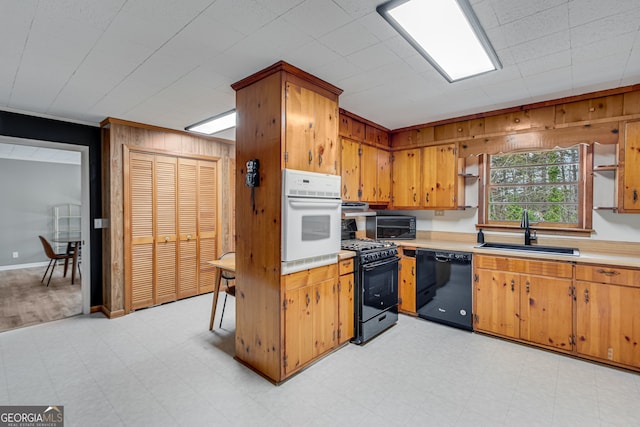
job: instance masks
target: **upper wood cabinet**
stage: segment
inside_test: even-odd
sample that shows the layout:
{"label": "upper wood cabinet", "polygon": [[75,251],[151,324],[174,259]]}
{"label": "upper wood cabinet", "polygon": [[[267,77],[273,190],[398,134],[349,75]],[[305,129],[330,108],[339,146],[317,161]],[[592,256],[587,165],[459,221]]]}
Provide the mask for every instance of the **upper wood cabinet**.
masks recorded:
{"label": "upper wood cabinet", "polygon": [[338,174],[339,149],[338,144],[338,108],[337,101],[322,95],[315,91],[291,82],[287,82],[285,96],[285,119],[286,123],[285,144],[285,168],[332,174]]}
{"label": "upper wood cabinet", "polygon": [[390,199],[391,185],[390,152],[385,150],[342,137],[341,141],[342,151],[342,174],[342,199],[348,201],[363,201],[373,203],[388,203]]}
{"label": "upper wood cabinet", "polygon": [[619,178],[621,181],[618,187],[620,192],[618,200],[621,201],[620,212],[633,213],[640,213],[640,120],[624,123],[623,130],[624,143],[620,146],[620,159]]}
{"label": "upper wood cabinet", "polygon": [[365,141],[369,143],[374,145],[389,146],[389,136],[388,132],[378,128],[369,125],[365,125]]}
{"label": "upper wood cabinet", "polygon": [[346,137],[356,141],[363,141],[365,138],[365,124],[344,114],[340,114],[339,133],[340,136]]}
{"label": "upper wood cabinet", "polygon": [[420,167],[421,149],[412,149],[393,152],[392,170],[392,207],[419,207],[421,203],[420,195],[421,191]]}
{"label": "upper wood cabinet", "polygon": [[432,146],[423,148],[422,157],[422,206],[434,209],[457,209],[458,170],[457,166],[456,147],[455,143],[444,145]]}

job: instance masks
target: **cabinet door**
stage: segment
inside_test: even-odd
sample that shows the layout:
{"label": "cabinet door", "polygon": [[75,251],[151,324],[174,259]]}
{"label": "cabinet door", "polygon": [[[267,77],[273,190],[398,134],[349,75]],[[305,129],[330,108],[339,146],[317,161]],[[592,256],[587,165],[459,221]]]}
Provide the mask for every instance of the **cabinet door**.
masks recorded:
{"label": "cabinet door", "polygon": [[178,227],[179,231],[178,238],[178,298],[184,298],[197,294],[197,222],[198,213],[197,208],[197,160],[179,158],[178,163]]}
{"label": "cabinet door", "polygon": [[405,150],[398,151],[393,154],[392,173],[392,188],[393,206],[398,207],[415,207],[420,206],[419,194],[421,190],[420,187],[420,149]]}
{"label": "cabinet door", "polygon": [[129,285],[128,300],[130,309],[136,309],[150,306],[154,304],[154,279],[153,256],[154,237],[153,212],[153,183],[154,159],[153,155],[131,152],[129,161],[128,190],[128,200],[124,201],[129,204],[130,243],[129,247],[130,253],[124,258],[130,260],[126,265],[126,280]]}
{"label": "cabinet door", "polygon": [[286,120],[285,149],[287,155],[286,168],[333,174],[337,174],[338,169],[339,154],[338,139],[338,113],[337,102],[306,88],[287,82],[286,87],[286,110],[285,114]]}
{"label": "cabinet door", "polygon": [[218,232],[217,197],[217,163],[212,161],[208,161],[198,160],[198,219],[197,223],[198,227],[198,270],[197,274],[198,286],[198,293],[200,294],[212,291],[214,287],[215,273],[215,268],[209,265],[207,261],[215,260],[218,256],[217,243]]}
{"label": "cabinet door", "polygon": [[424,207],[437,209],[455,209],[457,206],[456,198],[457,180],[457,164],[455,144],[448,144],[446,145],[427,147],[423,148],[422,159],[422,204]]}
{"label": "cabinet door", "polygon": [[155,218],[155,261],[156,269],[155,304],[177,300],[177,277],[176,264],[177,242],[176,217],[177,199],[177,158],[165,156],[155,156]]}
{"label": "cabinet door", "polygon": [[391,169],[390,152],[378,148],[377,153],[377,186],[378,188],[376,193],[378,202],[389,203],[391,196]]}
{"label": "cabinet door", "polygon": [[475,322],[474,329],[490,332],[513,338],[519,338],[519,314],[518,310],[520,290],[518,275],[507,272],[477,269],[474,287]]}
{"label": "cabinet door", "polygon": [[571,342],[573,310],[572,280],[538,276],[521,275],[520,280],[520,338],[532,342],[568,351],[572,350]]}
{"label": "cabinet door", "polygon": [[338,318],[339,316],[338,325],[339,330],[338,335],[339,344],[349,341],[354,335],[354,274],[353,273],[340,276],[338,288],[339,295]]}
{"label": "cabinet door", "polygon": [[361,171],[361,189],[362,191],[361,200],[369,202],[377,202],[377,175],[378,171],[377,164],[377,155],[378,149],[374,147],[362,144],[361,149],[362,154],[360,158],[361,164],[360,173]]}
{"label": "cabinet door", "polygon": [[416,259],[413,257],[407,257],[403,256],[400,260],[399,273],[399,310],[411,313],[416,313],[416,266]]}
{"label": "cabinet door", "polygon": [[284,314],[285,320],[285,351],[283,359],[283,366],[286,376],[307,364],[314,356],[313,318],[312,315],[313,308],[312,299],[314,288],[313,286],[306,286],[296,289],[288,290],[285,295],[285,301],[286,309]]}
{"label": "cabinet door", "polygon": [[625,128],[624,166],[622,171],[623,179],[623,195],[622,199],[624,212],[640,212],[640,121],[626,123]]}
{"label": "cabinet door", "polygon": [[640,315],[637,310],[640,305],[640,288],[633,288],[615,285],[600,284],[578,281],[576,285],[576,344],[578,353],[633,366],[640,367]]}
{"label": "cabinet door", "polygon": [[341,167],[342,201],[359,201],[360,169],[360,162],[359,151],[360,143],[344,138],[342,138],[342,156]]}
{"label": "cabinet door", "polygon": [[336,279],[332,278],[324,281],[314,286],[313,290],[312,301],[313,306],[312,311],[313,336],[314,346],[314,357],[322,354],[335,347],[337,342],[338,303],[337,286]]}

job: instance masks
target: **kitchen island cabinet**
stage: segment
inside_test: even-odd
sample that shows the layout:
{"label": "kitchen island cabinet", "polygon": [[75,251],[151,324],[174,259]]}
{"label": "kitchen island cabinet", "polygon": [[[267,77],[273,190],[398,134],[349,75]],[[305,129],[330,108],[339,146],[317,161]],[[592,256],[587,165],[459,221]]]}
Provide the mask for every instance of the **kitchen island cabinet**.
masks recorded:
{"label": "kitchen island cabinet", "polygon": [[475,256],[474,288],[474,329],[565,351],[572,351],[572,312],[573,297],[572,288],[573,266],[569,263],[537,261],[515,258],[483,256]]}

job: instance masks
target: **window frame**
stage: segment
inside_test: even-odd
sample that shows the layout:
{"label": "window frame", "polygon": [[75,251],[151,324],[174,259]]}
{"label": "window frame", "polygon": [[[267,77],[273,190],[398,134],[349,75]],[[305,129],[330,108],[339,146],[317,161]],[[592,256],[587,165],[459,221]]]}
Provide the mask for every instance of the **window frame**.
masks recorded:
{"label": "window frame", "polygon": [[[586,233],[592,233],[592,220],[593,200],[592,196],[593,162],[593,150],[591,144],[577,144],[572,147],[564,147],[548,148],[538,147],[525,150],[508,152],[503,154],[548,151],[556,149],[578,148],[579,154],[578,209],[578,224],[531,223],[530,229],[553,232],[561,234]],[[489,154],[481,154],[479,160],[479,169],[481,182],[479,186],[478,227],[508,231],[515,230],[520,231],[520,223],[513,221],[489,221],[489,199],[490,177]]]}

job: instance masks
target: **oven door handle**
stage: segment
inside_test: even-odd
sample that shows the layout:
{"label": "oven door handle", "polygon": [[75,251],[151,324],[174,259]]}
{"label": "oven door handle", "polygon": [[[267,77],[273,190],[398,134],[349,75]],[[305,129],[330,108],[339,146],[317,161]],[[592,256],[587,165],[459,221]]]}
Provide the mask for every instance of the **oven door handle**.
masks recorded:
{"label": "oven door handle", "polygon": [[296,199],[289,198],[288,203],[292,208],[305,209],[311,209],[321,207],[328,208],[336,208],[341,207],[341,199],[300,199],[296,200]]}
{"label": "oven door handle", "polygon": [[387,259],[366,264],[361,267],[365,271],[370,271],[376,268],[394,263],[398,263],[399,262],[399,258],[395,256],[390,259]]}

